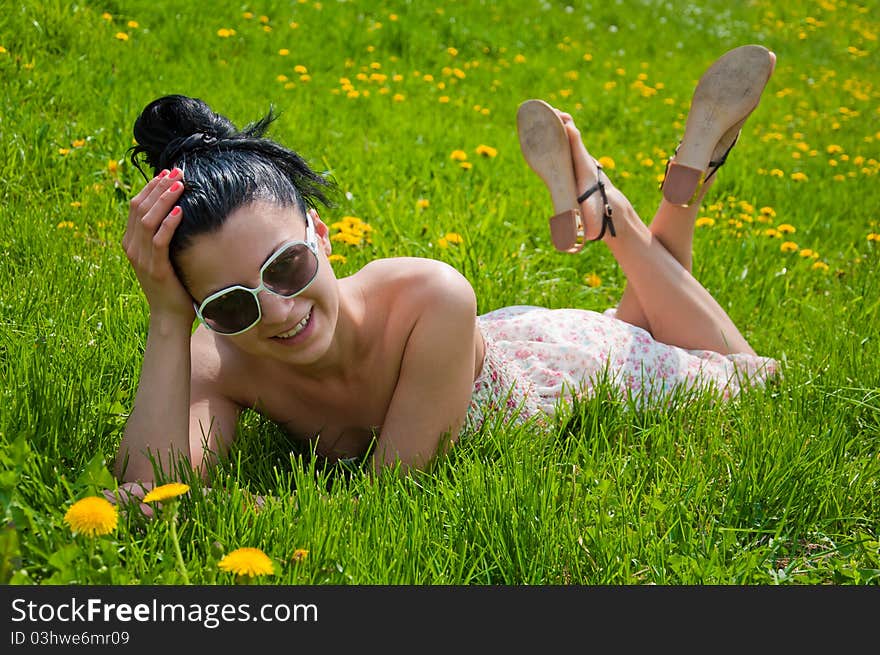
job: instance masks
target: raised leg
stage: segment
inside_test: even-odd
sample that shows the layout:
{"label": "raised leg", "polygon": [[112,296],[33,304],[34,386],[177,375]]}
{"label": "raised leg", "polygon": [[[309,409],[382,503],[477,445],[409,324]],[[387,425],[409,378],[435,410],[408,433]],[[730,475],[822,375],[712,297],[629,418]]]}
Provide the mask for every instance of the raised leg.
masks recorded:
{"label": "raised leg", "polygon": [[[710,294],[662,243],[656,234],[643,223],[625,196],[603,176],[609,202],[613,209],[616,237],[606,232],[603,240],[612,252],[627,278],[629,287],[637,299],[652,334],[659,341],[688,349],[707,349],[723,354],[738,353],[756,354],[724,310]],[[578,188],[587,188],[594,184],[599,173],[595,162],[586,150],[576,126],[569,120],[564,123],[569,136]],[[587,224],[588,237],[599,233],[601,210],[599,195],[595,194],[582,203],[581,209]],[[664,220],[656,230],[661,233],[663,224],[675,219],[678,211],[690,209],[660,205]]]}
{"label": "raised leg", "polygon": [[[692,272],[694,227],[702,199],[714,181],[714,178],[705,184],[697,201],[688,206],[674,205],[663,198],[649,227],[651,233],[688,272]],[[653,333],[649,320],[642,309],[642,304],[631,285],[627,284],[616,309],[616,317]]]}
{"label": "raised leg", "polygon": [[[737,139],[744,122],[757,105],[763,89],[773,72],[776,61],[775,54],[760,46],[750,45],[731,50],[710,66],[695,89],[683,139],[672,159],[663,187],[663,198],[649,229],[654,236],[687,271],[692,271],[692,252],[694,225],[701,201],[714,179],[714,174],[724,162]],[[643,309],[641,300],[631,285],[627,285],[617,308],[617,317],[653,332],[653,327]]]}

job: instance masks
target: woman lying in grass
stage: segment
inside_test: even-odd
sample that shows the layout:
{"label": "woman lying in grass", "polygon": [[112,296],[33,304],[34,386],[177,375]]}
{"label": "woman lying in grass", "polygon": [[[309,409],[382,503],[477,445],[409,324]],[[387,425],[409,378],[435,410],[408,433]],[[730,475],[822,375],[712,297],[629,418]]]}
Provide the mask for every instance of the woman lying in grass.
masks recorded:
{"label": "woman lying in grass", "polygon": [[711,388],[729,398],[747,384],[760,384],[776,372],[775,360],[757,356],[725,312],[690,273],[693,229],[700,202],[771,76],[776,57],[760,46],[746,46],[727,53],[705,73],[696,89],[682,140],[668,168],[660,207],[648,228],[586,150],[571,116],[537,100],[523,103],[516,119],[525,160],[547,184],[555,206],[550,231],[557,250],[576,252],[589,240],[605,241],[627,277],[628,285],[616,309],[601,313],[579,309],[505,308],[480,316],[471,283],[448,265],[428,258],[392,258],[373,261],[351,276],[337,279],[330,264],[331,240],[316,206],[327,203],[332,184],[295,153],[263,137],[270,116],[240,131],[197,99],[170,95],[149,103],[135,123],[133,161],[143,154],[156,175],[132,201],[123,246],[149,303],[150,323],[139,386],[117,458],[116,472],[121,481],[153,481],[152,455],[167,473],[181,454],[202,474],[232,443],[240,411],[251,407],[297,438],[313,441],[317,452],[332,460],[369,456],[374,471],[398,463],[403,470],[422,468],[466,427],[475,427],[490,410],[510,411],[519,420],[551,414],[559,400],[584,392],[604,373],[619,390],[644,402],[665,398],[674,390]]}

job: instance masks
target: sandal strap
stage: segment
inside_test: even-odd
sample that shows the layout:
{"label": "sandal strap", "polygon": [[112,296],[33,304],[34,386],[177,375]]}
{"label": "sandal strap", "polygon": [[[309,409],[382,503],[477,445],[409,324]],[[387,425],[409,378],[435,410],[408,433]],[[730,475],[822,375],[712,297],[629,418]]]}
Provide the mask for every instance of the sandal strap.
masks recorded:
{"label": "sandal strap", "polygon": [[739,131],[730,145],[719,159],[710,161],[707,170],[709,171],[703,180],[703,184],[709,180],[726,161],[728,156],[738,140],[741,133]]}
{"label": "sandal strap", "polygon": [[588,241],[596,241],[601,240],[607,229],[612,236],[616,236],[615,228],[612,219],[612,208],[608,201],[605,184],[601,177],[604,173],[601,165],[597,164],[598,172],[598,179],[596,183],[581,194],[577,199],[579,204],[584,202],[598,190],[600,194],[604,206],[603,211],[601,228],[598,235]]}
{"label": "sandal strap", "polygon": [[[740,131],[719,159],[710,161],[707,167],[707,171],[705,175],[699,183],[695,191],[695,195],[703,185],[711,179],[715,175],[717,171],[726,161],[730,153],[740,137],[741,131]],[[659,184],[658,188],[662,189],[668,175],[674,157],[681,145],[680,141],[671,156],[667,158],[663,177]]]}

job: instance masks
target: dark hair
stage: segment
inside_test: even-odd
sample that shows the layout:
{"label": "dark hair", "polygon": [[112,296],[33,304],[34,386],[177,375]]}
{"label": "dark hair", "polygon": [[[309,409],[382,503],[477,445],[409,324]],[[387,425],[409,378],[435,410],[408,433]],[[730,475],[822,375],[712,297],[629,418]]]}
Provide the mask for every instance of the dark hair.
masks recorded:
{"label": "dark hair", "polygon": [[136,145],[129,149],[131,161],[148,180],[139,161],[141,154],[156,175],[160,170],[177,166],[183,170],[185,189],[178,202],[185,218],[176,229],[169,248],[171,262],[179,278],[185,283],[178,264],[178,254],[189,246],[195,236],[219,229],[232,212],[255,201],[261,200],[298,208],[303,214],[318,202],[331,207],[328,193],[335,190],[335,184],[329,176],[314,172],[299,154],[263,136],[271,122],[278,118],[271,108],[266,116],[240,130],[226,117],[216,113],[202,100],[181,95],[167,95],[149,103],[135,121],[133,129]]}

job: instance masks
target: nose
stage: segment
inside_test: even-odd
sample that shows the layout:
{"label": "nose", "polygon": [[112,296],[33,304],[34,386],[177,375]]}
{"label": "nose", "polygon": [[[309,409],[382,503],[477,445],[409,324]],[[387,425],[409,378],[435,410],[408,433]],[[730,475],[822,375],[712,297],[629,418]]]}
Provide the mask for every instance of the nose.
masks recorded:
{"label": "nose", "polygon": [[282,326],[287,320],[296,301],[296,297],[290,298],[285,298],[264,290],[257,295],[260,303],[262,316],[262,322],[270,326]]}

